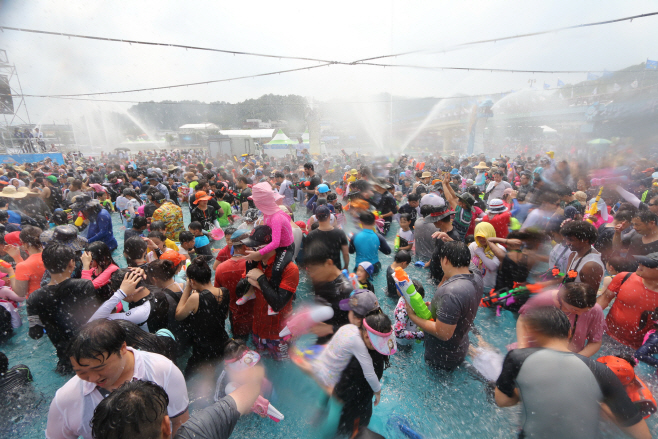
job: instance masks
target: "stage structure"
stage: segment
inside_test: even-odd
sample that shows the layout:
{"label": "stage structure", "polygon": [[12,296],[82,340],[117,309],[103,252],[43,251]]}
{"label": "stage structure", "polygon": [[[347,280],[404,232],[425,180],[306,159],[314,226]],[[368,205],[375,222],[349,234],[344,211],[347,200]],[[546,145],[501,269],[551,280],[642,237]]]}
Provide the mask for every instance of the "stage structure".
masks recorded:
{"label": "stage structure", "polygon": [[21,139],[14,139],[11,131],[14,124],[31,126],[30,116],[27,108],[18,74],[15,65],[9,62],[6,50],[0,49],[0,113],[3,117],[4,127],[2,131],[2,142],[5,147],[10,147],[13,149],[20,149],[20,143],[16,144]]}

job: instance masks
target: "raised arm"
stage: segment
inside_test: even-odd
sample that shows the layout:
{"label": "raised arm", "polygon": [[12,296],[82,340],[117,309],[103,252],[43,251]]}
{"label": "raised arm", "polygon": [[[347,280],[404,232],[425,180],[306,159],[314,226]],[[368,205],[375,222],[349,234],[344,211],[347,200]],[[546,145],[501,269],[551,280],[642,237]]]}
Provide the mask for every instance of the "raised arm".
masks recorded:
{"label": "raised arm", "polygon": [[442,185],[445,197],[448,202],[453,210],[456,209],[458,199],[453,189],[450,184],[450,174],[446,174],[446,175],[442,181]]}

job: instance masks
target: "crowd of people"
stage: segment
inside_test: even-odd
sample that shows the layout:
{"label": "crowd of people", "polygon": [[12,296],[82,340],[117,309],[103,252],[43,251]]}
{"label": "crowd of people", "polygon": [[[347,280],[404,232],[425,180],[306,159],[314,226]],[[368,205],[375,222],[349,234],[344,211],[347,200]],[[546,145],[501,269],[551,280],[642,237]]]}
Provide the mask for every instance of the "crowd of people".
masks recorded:
{"label": "crowd of people", "polygon": [[[27,316],[30,339],[48,338],[57,352],[56,372],[72,378],[54,394],[48,415],[46,438],[196,437],[229,438],[240,416],[253,412],[278,422],[285,418],[269,401],[274,393],[261,357],[295,364],[318,384],[317,437],[382,437],[367,427],[385,389],[381,382],[385,369],[399,367],[394,354],[422,341],[427,368],[449,372],[466,366],[491,387],[493,402],[502,407],[524,404],[519,437],[596,437],[603,417],[634,438],[652,437],[645,419],[658,409],[649,389],[633,371],[638,362],[658,367],[658,168],[646,159],[607,159],[595,166],[558,160],[553,152],[524,157],[423,157],[372,158],[346,154],[318,159],[308,155],[284,160],[265,156],[215,157],[199,149],[89,158],[71,157],[64,165],[47,161],[0,168],[0,335],[8,340]],[[486,342],[497,334],[480,334],[473,325],[477,313],[511,313],[517,318],[516,337],[505,356]],[[9,366],[0,355],[0,392],[18,392],[34,378],[25,365]],[[189,379],[200,376],[217,387],[211,404],[190,414]],[[301,304],[297,292],[304,277],[312,290],[312,303]],[[429,273],[425,282],[407,277],[412,266]],[[393,315],[387,315],[379,302],[395,302]],[[394,255],[391,265],[383,267],[379,254]],[[313,338],[312,347],[298,345],[307,333]],[[386,279],[379,291],[374,286],[378,276]]]}

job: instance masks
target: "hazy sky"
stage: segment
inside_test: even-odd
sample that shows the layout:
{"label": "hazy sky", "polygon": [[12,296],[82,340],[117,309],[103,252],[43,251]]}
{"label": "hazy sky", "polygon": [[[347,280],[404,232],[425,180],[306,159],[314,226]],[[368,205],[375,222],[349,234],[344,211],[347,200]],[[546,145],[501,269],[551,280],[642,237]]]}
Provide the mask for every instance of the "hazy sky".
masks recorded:
{"label": "hazy sky", "polygon": [[[346,61],[416,49],[439,49],[460,43],[629,16],[658,10],[653,1],[435,1],[279,1],[275,2],[175,1],[3,1],[0,10],[0,25],[72,33]],[[233,77],[314,65],[314,62],[271,59],[159,47],[152,47],[5,31],[0,34],[0,48],[6,49],[11,62],[16,64],[25,94],[61,94],[119,90],[168,85]],[[573,75],[431,71],[363,66],[334,66],[267,77],[175,89],[114,95],[107,99],[147,100],[188,99],[235,102],[267,94],[298,94],[322,100],[343,100],[347,102],[372,99],[372,94],[387,92],[400,96],[447,96],[456,93],[485,93],[527,87],[530,77],[554,86],[559,76],[565,83],[583,80],[586,74]],[[627,22],[472,47],[443,54],[426,53],[389,59],[383,62],[443,66],[463,66],[524,69],[613,70],[658,57],[658,16]],[[126,109],[130,104],[102,104],[31,98],[27,102],[32,122],[62,122],[88,108]]]}

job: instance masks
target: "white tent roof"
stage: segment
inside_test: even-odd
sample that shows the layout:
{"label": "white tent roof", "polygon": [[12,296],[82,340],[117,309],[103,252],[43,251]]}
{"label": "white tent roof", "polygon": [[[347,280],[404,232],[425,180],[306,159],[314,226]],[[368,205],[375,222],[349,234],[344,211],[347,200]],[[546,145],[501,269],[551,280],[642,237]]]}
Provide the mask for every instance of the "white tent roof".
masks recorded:
{"label": "white tent roof", "polygon": [[220,134],[224,135],[233,136],[249,136],[253,139],[266,138],[272,138],[274,135],[275,129],[247,129],[245,130],[220,130]]}
{"label": "white tent roof", "polygon": [[179,129],[186,130],[202,130],[215,129],[219,129],[219,127],[213,123],[202,123],[200,124],[186,124],[182,126],[179,127]]}

